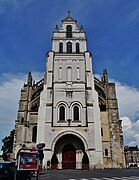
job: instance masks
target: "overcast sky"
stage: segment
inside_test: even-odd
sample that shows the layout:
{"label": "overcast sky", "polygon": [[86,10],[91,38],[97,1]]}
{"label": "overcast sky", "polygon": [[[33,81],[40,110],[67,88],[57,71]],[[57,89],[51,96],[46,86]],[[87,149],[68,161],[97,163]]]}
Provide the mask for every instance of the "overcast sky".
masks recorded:
{"label": "overcast sky", "polygon": [[116,83],[119,106],[120,117],[123,121],[124,139],[126,145],[139,145],[139,64],[139,0],[65,0],[23,0],[0,0],[0,140],[10,133],[14,126],[17,115],[17,111],[21,88],[26,80],[27,75],[29,71],[33,72],[33,76],[34,80],[38,80],[42,78],[45,70],[45,55],[51,48],[51,38],[56,25],[61,26],[61,20],[67,16],[68,9],[71,11],[71,16],[76,19],[79,27],[83,25],[87,37],[88,45],[88,50],[91,51],[93,58],[93,69],[94,73],[100,76],[104,68],[108,68],[109,80]]}

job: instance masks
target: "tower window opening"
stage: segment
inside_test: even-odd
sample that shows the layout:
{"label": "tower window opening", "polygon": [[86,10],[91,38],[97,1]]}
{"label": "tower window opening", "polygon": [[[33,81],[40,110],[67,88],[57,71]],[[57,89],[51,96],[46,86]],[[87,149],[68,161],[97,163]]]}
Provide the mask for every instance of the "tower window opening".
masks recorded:
{"label": "tower window opening", "polygon": [[59,121],[65,121],[65,107],[64,106],[60,106],[59,111]]}
{"label": "tower window opening", "polygon": [[101,136],[103,136],[103,128],[101,128]]}
{"label": "tower window opening", "polygon": [[78,106],[74,106],[73,111],[74,117],[74,121],[79,121],[79,107]]}
{"label": "tower window opening", "polygon": [[76,53],[80,53],[80,50],[79,43],[76,43]]}
{"label": "tower window opening", "polygon": [[103,112],[104,111],[105,113],[106,109],[106,105],[100,104],[99,107],[100,107],[100,111]]}
{"label": "tower window opening", "polygon": [[34,126],[32,132],[32,142],[36,143],[37,133],[37,126]]}
{"label": "tower window opening", "polygon": [[59,44],[59,53],[63,53],[63,43],[61,41]]}
{"label": "tower window opening", "polygon": [[72,53],[72,44],[73,43],[69,42],[67,44],[67,53]]}
{"label": "tower window opening", "polygon": [[67,25],[66,30],[66,36],[67,38],[71,38],[72,36],[72,26],[71,25]]}
{"label": "tower window opening", "polygon": [[108,149],[105,149],[105,156],[108,156]]}

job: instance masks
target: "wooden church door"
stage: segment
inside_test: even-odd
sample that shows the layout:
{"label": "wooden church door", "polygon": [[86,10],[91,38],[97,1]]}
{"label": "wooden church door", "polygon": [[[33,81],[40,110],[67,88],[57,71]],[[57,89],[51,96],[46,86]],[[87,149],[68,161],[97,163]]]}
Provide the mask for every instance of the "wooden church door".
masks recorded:
{"label": "wooden church door", "polygon": [[67,144],[63,147],[62,154],[62,169],[75,169],[76,167],[76,152],[75,147],[71,144]]}

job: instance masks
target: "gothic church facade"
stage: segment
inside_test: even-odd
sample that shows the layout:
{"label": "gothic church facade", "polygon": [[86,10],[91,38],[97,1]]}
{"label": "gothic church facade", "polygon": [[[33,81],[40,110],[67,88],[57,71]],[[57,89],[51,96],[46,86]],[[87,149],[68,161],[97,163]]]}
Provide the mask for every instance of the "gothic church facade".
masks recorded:
{"label": "gothic church facade", "polygon": [[44,143],[47,145],[44,149],[44,165],[47,165],[47,162],[52,162],[54,158],[57,159],[57,169],[82,169],[84,164],[88,165],[90,169],[97,168],[115,168],[124,167],[125,163],[123,149],[123,138],[121,125],[121,121],[119,118],[117,101],[115,89],[115,83],[108,83],[108,75],[106,69],[103,72],[101,80],[97,79],[93,74],[92,59],[92,55],[87,49],[86,35],[82,26],[78,28],[76,20],[69,16],[62,20],[62,24],[60,28],[57,25],[53,33],[52,44],[52,50],[46,54],[46,71],[43,79],[36,83],[33,82],[31,73],[29,73],[27,82],[21,91],[21,96],[19,102],[19,109],[15,128],[14,149],[14,156],[21,147],[32,147],[39,143]]}

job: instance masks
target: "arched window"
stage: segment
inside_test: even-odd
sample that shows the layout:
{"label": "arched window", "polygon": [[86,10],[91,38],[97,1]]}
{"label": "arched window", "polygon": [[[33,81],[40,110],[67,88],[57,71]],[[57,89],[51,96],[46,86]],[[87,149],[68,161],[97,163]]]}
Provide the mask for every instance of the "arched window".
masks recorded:
{"label": "arched window", "polygon": [[61,41],[59,44],[59,53],[63,53],[63,43]]}
{"label": "arched window", "polygon": [[59,111],[59,121],[65,121],[65,107],[64,106],[60,106]]}
{"label": "arched window", "polygon": [[32,132],[32,142],[36,143],[37,133],[37,126],[34,126]]}
{"label": "arched window", "polygon": [[76,43],[76,53],[80,53],[80,50],[79,43]]}
{"label": "arched window", "polygon": [[71,38],[72,36],[72,26],[71,25],[67,25],[66,30],[66,36],[67,38]]}
{"label": "arched window", "polygon": [[108,156],[108,149],[105,149],[105,156]]}
{"label": "arched window", "polygon": [[67,53],[72,53],[72,44],[73,43],[69,42],[67,44]]}
{"label": "arched window", "polygon": [[75,121],[79,121],[79,107],[78,106],[74,106],[73,110],[73,114],[74,118],[72,119]]}
{"label": "arched window", "polygon": [[59,79],[62,79],[62,67],[59,67]]}
{"label": "arched window", "polygon": [[80,78],[80,70],[78,66],[77,68],[77,80],[81,79]]}
{"label": "arched window", "polygon": [[69,67],[67,69],[67,81],[71,81],[72,79],[72,69],[73,68]]}

